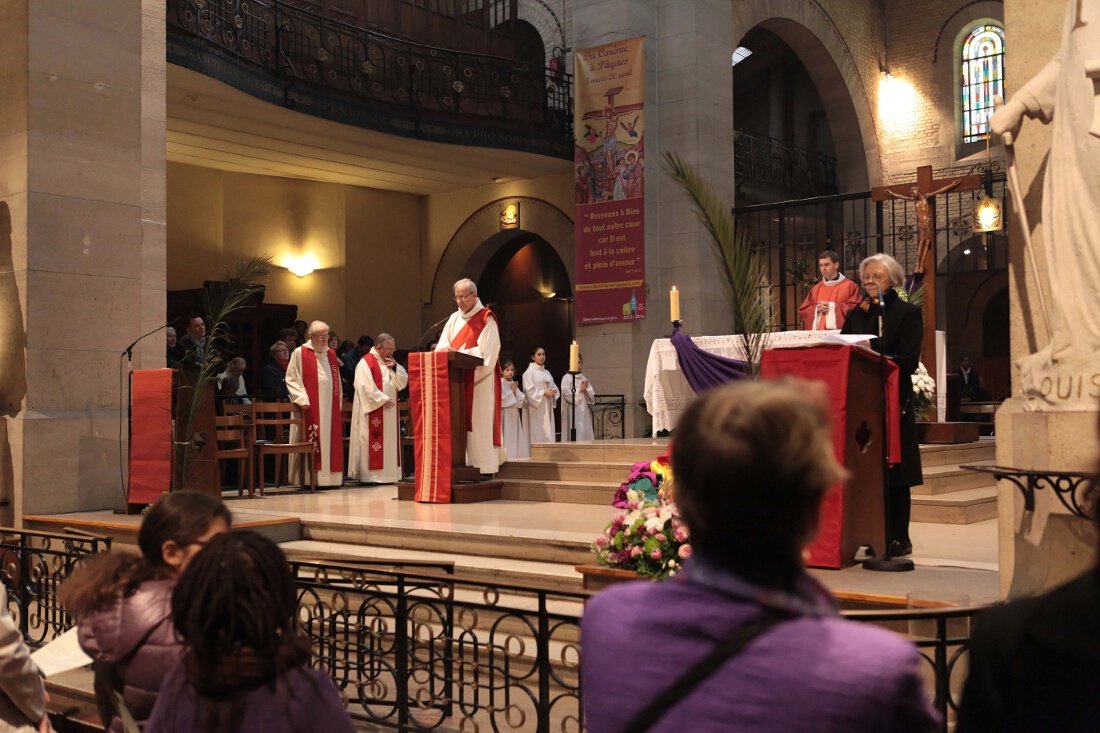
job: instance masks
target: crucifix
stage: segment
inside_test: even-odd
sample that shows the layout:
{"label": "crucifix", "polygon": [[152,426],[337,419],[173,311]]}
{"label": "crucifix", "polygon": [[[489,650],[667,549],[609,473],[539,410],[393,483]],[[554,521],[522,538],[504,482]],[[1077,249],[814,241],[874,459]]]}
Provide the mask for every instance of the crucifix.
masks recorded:
{"label": "crucifix", "polygon": [[[913,202],[917,218],[918,249],[913,268],[913,274],[923,275],[924,298],[922,307],[923,329],[921,360],[932,374],[936,373],[937,365],[935,336],[936,328],[936,301],[935,206],[934,196],[954,190],[958,192],[976,190],[982,188],[982,177],[978,175],[963,176],[952,179],[933,179],[932,166],[920,166],[917,170],[917,182],[873,188],[871,192],[871,200],[882,201],[891,199],[908,200]],[[940,390],[946,385],[939,385]]]}
{"label": "crucifix", "polygon": [[616,96],[622,92],[624,87],[620,86],[607,90],[604,94],[607,100],[606,106],[601,110],[595,110],[587,112],[582,116],[581,120],[603,118],[605,122],[605,127],[603,147],[604,148],[606,169],[609,175],[614,175],[617,151],[615,147],[615,136],[619,119],[623,115],[629,112],[644,109],[644,102],[616,106],[614,102]]}

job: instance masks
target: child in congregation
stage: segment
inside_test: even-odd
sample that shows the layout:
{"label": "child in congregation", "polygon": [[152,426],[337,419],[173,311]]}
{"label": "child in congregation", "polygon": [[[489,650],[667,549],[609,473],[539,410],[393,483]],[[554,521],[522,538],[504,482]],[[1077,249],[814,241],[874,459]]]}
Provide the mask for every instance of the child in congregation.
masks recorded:
{"label": "child in congregation", "polygon": [[144,733],[314,733],[351,733],[355,730],[339,693],[325,671],[309,667],[310,646],[298,623],[297,588],[286,557],[275,543],[253,532],[241,531],[214,537],[183,574],[172,597],[172,622],[184,648],[182,662],[168,677]]}
{"label": "child in congregation", "polygon": [[502,418],[501,420],[503,440],[508,460],[530,458],[530,436],[522,413],[525,403],[525,394],[521,385],[514,380],[515,372],[514,362],[507,360],[502,364],[501,395]]}
{"label": "child in congregation", "polygon": [[211,538],[230,529],[232,516],[220,499],[194,491],[177,491],[164,495],[151,507],[142,522],[138,536],[140,555],[114,551],[92,558],[78,568],[60,590],[60,600],[77,621],[79,645],[94,660],[96,701],[102,721],[109,733],[123,733],[123,716],[116,702],[118,694],[129,715],[141,726],[150,717],[163,681],[178,665],[182,649],[174,634],[170,617],[172,592],[181,573]]}

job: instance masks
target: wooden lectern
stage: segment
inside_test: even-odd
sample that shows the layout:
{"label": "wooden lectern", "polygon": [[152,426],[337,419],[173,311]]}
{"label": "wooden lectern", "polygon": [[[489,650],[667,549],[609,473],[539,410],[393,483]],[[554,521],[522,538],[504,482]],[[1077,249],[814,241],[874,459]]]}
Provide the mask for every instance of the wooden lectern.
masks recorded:
{"label": "wooden lectern", "polygon": [[[478,468],[467,465],[466,458],[467,430],[467,412],[465,394],[467,373],[484,364],[482,358],[450,350],[447,354],[447,379],[450,414],[451,503],[469,503],[500,499],[502,483],[495,481],[481,481]],[[412,481],[401,481],[397,483],[398,499],[404,501],[413,501],[416,493],[416,479],[415,474]],[[422,454],[421,442],[432,438],[419,430],[414,430],[415,454]],[[410,370],[410,380],[415,372]]]}
{"label": "wooden lectern", "polygon": [[[823,501],[818,534],[808,549],[808,566],[838,568],[852,565],[859,546],[868,545],[881,555],[885,547],[882,416],[887,404],[887,394],[896,405],[896,388],[898,368],[891,360],[885,360],[888,387],[880,388],[884,380],[878,355],[863,348],[847,346],[817,346],[808,348],[765,350],[761,360],[761,377],[792,376],[825,383],[833,413],[833,438],[837,459],[851,474],[848,482],[831,487]],[[888,430],[892,456],[900,457],[900,432],[896,428]],[[891,408],[892,418],[899,419],[898,411]]]}

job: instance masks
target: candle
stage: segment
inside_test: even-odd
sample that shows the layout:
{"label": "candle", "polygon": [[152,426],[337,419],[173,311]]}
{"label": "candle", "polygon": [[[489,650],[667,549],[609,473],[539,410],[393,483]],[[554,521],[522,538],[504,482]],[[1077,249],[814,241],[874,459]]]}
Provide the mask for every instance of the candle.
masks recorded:
{"label": "candle", "polygon": [[680,293],[675,285],[671,287],[670,294],[670,309],[671,321],[680,321]]}
{"label": "candle", "polygon": [[570,346],[569,359],[569,372],[579,372],[579,348],[578,343],[574,340]]}

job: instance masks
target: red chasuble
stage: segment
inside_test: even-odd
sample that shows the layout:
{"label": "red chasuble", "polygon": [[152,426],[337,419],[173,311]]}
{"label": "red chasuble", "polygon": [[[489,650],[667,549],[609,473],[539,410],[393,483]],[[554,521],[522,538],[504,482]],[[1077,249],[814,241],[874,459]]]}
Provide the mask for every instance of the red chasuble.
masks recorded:
{"label": "red chasuble", "polygon": [[[317,407],[319,404],[317,368],[320,358],[312,348],[301,347],[303,384],[309,399],[309,407],[303,408],[304,419],[308,440],[314,443],[314,465],[319,471],[322,467],[320,431],[320,411]],[[340,381],[338,362],[334,350],[330,348],[326,351],[332,386],[330,420],[330,456],[329,467],[332,472],[343,472],[343,446],[341,422]],[[313,355],[313,359],[307,358],[307,354]]]}
{"label": "red chasuble", "polygon": [[[495,314],[484,306],[480,311],[466,321],[464,325],[450,342],[451,348],[457,351],[476,347],[480,336],[489,319],[497,320]],[[501,414],[501,372],[498,358],[494,366],[494,399],[493,444],[496,448],[502,445]],[[472,431],[472,414],[474,386],[474,370],[468,370],[466,378],[465,392],[466,414],[466,432]]]}
{"label": "red chasuble", "polygon": [[[373,411],[369,412],[367,417],[369,442],[368,441],[369,470],[374,471],[382,470],[384,466],[384,440],[385,436],[383,406]],[[383,390],[381,365],[373,353],[368,352],[363,358],[369,369],[376,387],[379,391]]]}

